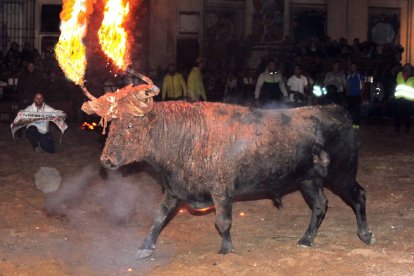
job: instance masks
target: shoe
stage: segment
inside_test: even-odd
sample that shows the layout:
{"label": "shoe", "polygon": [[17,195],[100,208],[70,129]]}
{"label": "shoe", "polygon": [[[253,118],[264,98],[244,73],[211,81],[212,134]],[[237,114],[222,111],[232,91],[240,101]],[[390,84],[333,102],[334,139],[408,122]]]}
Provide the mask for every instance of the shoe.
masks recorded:
{"label": "shoe", "polygon": [[355,129],[359,129],[360,127],[360,125],[355,124],[354,123],[352,127]]}

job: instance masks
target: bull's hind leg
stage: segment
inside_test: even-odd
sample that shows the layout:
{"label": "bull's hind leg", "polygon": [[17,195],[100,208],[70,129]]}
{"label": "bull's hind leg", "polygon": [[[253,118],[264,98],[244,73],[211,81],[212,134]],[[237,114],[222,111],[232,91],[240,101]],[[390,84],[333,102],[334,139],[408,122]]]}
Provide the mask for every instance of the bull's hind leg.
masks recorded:
{"label": "bull's hind leg", "polygon": [[360,186],[356,180],[354,180],[355,185],[349,186],[339,195],[351,206],[355,213],[357,221],[357,232],[358,236],[364,243],[369,244],[373,244],[376,240],[372,237],[372,233],[369,230],[367,225],[366,212],[366,203],[365,190]]}
{"label": "bull's hind leg", "polygon": [[140,259],[148,257],[152,254],[155,248],[155,244],[162,229],[166,224],[171,216],[173,214],[180,202],[178,199],[173,197],[166,191],[164,194],[164,198],[156,214],[153,225],[148,236],[146,238],[136,254],[136,258]]}
{"label": "bull's hind leg", "polygon": [[216,213],[216,226],[222,238],[221,248],[219,252],[221,254],[226,254],[232,252],[233,248],[230,231],[232,222],[232,198],[223,197],[213,197]]}
{"label": "bull's hind leg", "polygon": [[327,208],[327,199],[323,192],[322,185],[323,187],[323,180],[319,179],[315,180],[308,180],[301,183],[301,191],[306,201],[312,210],[312,214],[311,218],[310,223],[304,235],[298,242],[299,245],[306,246],[312,246],[313,242],[319,227],[322,222],[326,212]]}

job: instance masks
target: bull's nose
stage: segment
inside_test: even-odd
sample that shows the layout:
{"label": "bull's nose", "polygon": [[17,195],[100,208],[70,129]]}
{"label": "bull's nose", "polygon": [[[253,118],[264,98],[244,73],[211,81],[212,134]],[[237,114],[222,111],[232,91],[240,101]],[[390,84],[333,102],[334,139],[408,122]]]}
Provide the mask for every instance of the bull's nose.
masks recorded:
{"label": "bull's nose", "polygon": [[107,168],[110,169],[117,169],[118,167],[119,166],[113,163],[115,162],[113,162],[109,159],[104,159],[106,160],[101,160],[102,165]]}

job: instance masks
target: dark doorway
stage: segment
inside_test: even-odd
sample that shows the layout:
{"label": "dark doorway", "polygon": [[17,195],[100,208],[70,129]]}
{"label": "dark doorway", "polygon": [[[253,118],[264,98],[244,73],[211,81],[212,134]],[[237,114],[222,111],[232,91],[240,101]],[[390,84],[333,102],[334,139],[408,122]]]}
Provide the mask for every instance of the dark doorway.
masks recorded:
{"label": "dark doorway", "polygon": [[200,53],[200,47],[198,39],[178,39],[177,42],[177,69],[182,72],[185,73],[189,72],[194,65],[197,58],[199,57]]}
{"label": "dark doorway", "polygon": [[59,15],[62,10],[62,5],[42,5],[41,10],[41,32],[56,33],[60,32],[59,31],[60,23],[60,19]]}

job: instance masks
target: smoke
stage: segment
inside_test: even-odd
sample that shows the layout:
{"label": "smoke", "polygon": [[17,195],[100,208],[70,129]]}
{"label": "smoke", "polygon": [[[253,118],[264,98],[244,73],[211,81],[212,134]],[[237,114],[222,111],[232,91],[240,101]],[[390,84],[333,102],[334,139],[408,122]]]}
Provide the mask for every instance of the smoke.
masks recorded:
{"label": "smoke", "polygon": [[[140,216],[146,218],[151,217],[159,202],[161,188],[156,186],[157,184],[153,178],[144,172],[136,174],[130,172],[126,177],[119,172],[108,171],[106,177],[100,177],[97,168],[92,166],[86,167],[78,174],[64,178],[61,186],[58,191],[46,194],[45,199],[45,211],[50,214],[67,215],[68,210],[80,206],[83,200],[87,199],[89,203],[93,203],[100,207],[113,223],[118,224],[126,223],[140,210]],[[145,210],[151,210],[151,212],[145,212]]]}
{"label": "smoke", "polygon": [[287,103],[283,102],[274,101],[270,101],[260,106],[261,109],[288,109],[293,107],[292,104]]}
{"label": "smoke", "polygon": [[247,98],[240,95],[235,95],[237,96],[225,96],[223,100],[224,103],[237,105],[246,106],[250,106],[255,107],[261,109],[287,109],[297,107],[294,103],[282,101],[277,101],[271,100],[263,104],[256,104],[254,99],[252,98]]}
{"label": "smoke", "polygon": [[106,193],[104,203],[106,212],[112,222],[118,224],[122,224],[129,221],[138,210],[140,218],[150,219],[154,216],[154,211],[158,206],[159,200],[157,200],[160,191],[151,191],[152,186],[144,185],[140,185],[136,182],[147,183],[152,180],[147,174],[143,173],[136,175],[123,176],[119,173],[117,173],[110,171],[106,183]]}
{"label": "smoke", "polygon": [[152,259],[137,261],[135,255],[137,248],[141,245],[153,222],[153,218],[162,198],[161,187],[154,178],[144,171],[130,170],[123,174],[117,171],[107,171],[107,176],[102,178],[99,174],[99,168],[91,166],[85,168],[76,175],[64,177],[60,190],[45,195],[45,210],[54,218],[62,221],[66,237],[64,242],[60,241],[52,241],[56,245],[49,251],[70,265],[82,264],[83,269],[88,269],[99,275],[124,275],[130,267],[134,271],[151,271],[154,267],[167,262],[172,254],[173,245],[163,245],[162,250],[157,250]]}
{"label": "smoke", "polygon": [[46,194],[45,201],[45,209],[48,213],[55,214],[62,214],[67,206],[71,204],[74,204],[79,201],[89,182],[90,183],[95,176],[94,168],[89,166],[84,168],[79,174],[69,177],[63,180],[62,184],[59,190],[55,192]]}

